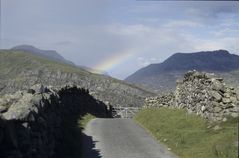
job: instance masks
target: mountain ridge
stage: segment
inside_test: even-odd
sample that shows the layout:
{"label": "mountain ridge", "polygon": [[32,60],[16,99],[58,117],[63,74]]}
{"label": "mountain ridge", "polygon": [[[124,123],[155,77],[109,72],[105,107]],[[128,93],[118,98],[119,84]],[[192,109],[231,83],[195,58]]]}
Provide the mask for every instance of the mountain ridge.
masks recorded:
{"label": "mountain ridge", "polygon": [[21,51],[27,52],[40,56],[45,57],[51,60],[60,61],[64,63],[70,64],[71,65],[75,65],[74,63],[68,60],[67,60],[56,51],[54,50],[45,50],[37,48],[31,45],[23,44],[24,45],[19,45],[11,48],[10,50]]}
{"label": "mountain ridge", "polygon": [[[176,53],[171,56],[161,63],[151,64],[137,71],[131,75],[124,80],[135,84],[140,84],[146,87],[156,90],[162,90],[166,89],[162,86],[173,88],[171,87],[175,87],[175,82],[178,78],[182,77],[182,74],[190,70],[204,71],[208,72],[212,72],[220,74],[227,73],[232,71],[239,70],[239,56],[234,54],[230,54],[227,50],[217,50],[213,51],[204,51],[192,53]],[[168,82],[164,80],[168,80]]]}
{"label": "mountain ridge", "polygon": [[14,93],[18,90],[25,90],[33,85],[38,84],[42,84],[48,86],[53,86],[76,85],[83,88],[88,89],[91,95],[98,99],[114,106],[120,105],[121,106],[143,106],[144,97],[154,95],[154,93],[145,90],[136,86],[127,83],[123,81],[112,78],[108,76],[96,74],[92,73],[80,68],[60,62],[50,60],[46,58],[35,55],[25,52],[16,51],[10,50],[1,50],[0,57],[0,94]]}
{"label": "mountain ridge", "polygon": [[86,70],[87,71],[98,74],[109,75],[106,71],[94,69],[86,66],[81,65],[77,65],[71,61],[66,59],[57,52],[58,51],[52,50],[46,50],[40,49],[36,47],[31,45],[23,44],[24,45],[19,45],[11,48],[10,50],[21,51],[31,53],[35,55],[36,55],[47,58],[48,59],[55,61],[63,62],[63,63],[75,66]]}

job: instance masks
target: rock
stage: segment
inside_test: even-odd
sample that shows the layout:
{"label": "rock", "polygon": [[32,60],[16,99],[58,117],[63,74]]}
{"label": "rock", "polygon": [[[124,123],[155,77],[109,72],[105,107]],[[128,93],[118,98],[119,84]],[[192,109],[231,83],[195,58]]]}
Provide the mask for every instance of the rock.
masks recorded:
{"label": "rock", "polygon": [[231,102],[236,103],[237,102],[237,98],[236,97],[232,97],[231,95],[230,100]]}
{"label": "rock", "polygon": [[211,94],[214,99],[215,97],[215,100],[219,101],[223,98],[222,97],[217,91],[212,91]]}
{"label": "rock", "polygon": [[0,113],[2,113],[6,112],[8,108],[5,106],[0,105]]}
{"label": "rock", "polygon": [[227,118],[223,118],[222,121],[225,122],[227,121]]}
{"label": "rock", "polygon": [[213,80],[213,82],[212,89],[218,91],[224,91],[224,87],[222,83],[218,80]]}
{"label": "rock", "polygon": [[212,128],[215,130],[220,130],[222,128],[218,125],[217,124],[216,126]]}
{"label": "rock", "polygon": [[227,98],[230,98],[230,94],[228,93],[224,93],[223,96]]}
{"label": "rock", "polygon": [[229,114],[234,118],[237,118],[238,116],[238,112],[234,113]]}
{"label": "rock", "polygon": [[223,78],[214,78],[217,80],[221,82],[223,81]]}
{"label": "rock", "polygon": [[28,89],[27,93],[35,94],[36,91],[33,89]]}
{"label": "rock", "polygon": [[232,103],[231,102],[230,98],[222,98],[222,102],[226,104],[228,103]]}
{"label": "rock", "polygon": [[165,142],[168,140],[166,138],[162,140]]}
{"label": "rock", "polygon": [[12,105],[11,106],[6,113],[3,113],[3,117],[7,120],[17,119],[18,120],[27,120],[28,115],[31,110],[36,109],[33,107],[35,106],[31,104],[30,101],[31,100],[33,95],[29,93],[26,93],[20,100]]}
{"label": "rock", "polygon": [[28,91],[29,92],[32,94],[36,93],[39,94],[48,92],[50,91],[46,88],[48,87],[46,87],[41,84],[35,84],[37,85],[33,85]]}
{"label": "rock", "polygon": [[221,106],[220,103],[216,102],[217,101],[212,101],[213,108],[214,107],[220,107]]}
{"label": "rock", "polygon": [[[0,157],[7,158],[34,158],[32,157],[40,158],[53,157],[53,155],[56,151],[56,147],[63,144],[62,139],[65,128],[67,128],[65,122],[74,121],[80,114],[87,113],[96,115],[100,117],[105,117],[109,115],[109,111],[107,111],[107,106],[102,102],[89,95],[85,89],[77,89],[74,87],[67,87],[55,92],[49,92],[40,94],[24,93],[22,97],[17,100],[12,101],[12,98],[15,98],[14,94],[6,96],[7,101],[13,103],[6,113],[1,114],[2,118],[0,118]],[[39,106],[43,104],[45,106]]]}
{"label": "rock", "polygon": [[172,96],[168,95],[164,95],[147,99],[146,98],[145,103],[146,107],[151,106],[161,107],[163,106],[171,108],[187,109],[188,113],[193,112],[211,121],[225,121],[228,116],[236,111],[235,107],[239,106],[239,96],[235,93],[235,89],[231,87],[226,86],[222,78],[215,78],[215,76],[209,75],[207,73],[203,73],[195,71],[191,71],[186,73],[182,81],[177,83],[176,89]]}
{"label": "rock", "polygon": [[205,106],[202,106],[201,109],[202,113],[203,112],[207,109]]}
{"label": "rock", "polygon": [[223,110],[219,107],[215,107],[214,110],[215,113],[218,113]]}

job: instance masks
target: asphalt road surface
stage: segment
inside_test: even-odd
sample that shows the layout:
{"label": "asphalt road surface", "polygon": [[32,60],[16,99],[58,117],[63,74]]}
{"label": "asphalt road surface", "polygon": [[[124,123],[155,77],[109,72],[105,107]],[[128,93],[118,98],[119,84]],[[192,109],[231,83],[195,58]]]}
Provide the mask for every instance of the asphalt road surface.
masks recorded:
{"label": "asphalt road surface", "polygon": [[83,149],[84,153],[83,154],[84,158],[177,158],[174,154],[168,151],[166,147],[160,144],[153,138],[143,129],[132,120],[130,119],[92,119],[88,124],[84,132],[83,145]]}

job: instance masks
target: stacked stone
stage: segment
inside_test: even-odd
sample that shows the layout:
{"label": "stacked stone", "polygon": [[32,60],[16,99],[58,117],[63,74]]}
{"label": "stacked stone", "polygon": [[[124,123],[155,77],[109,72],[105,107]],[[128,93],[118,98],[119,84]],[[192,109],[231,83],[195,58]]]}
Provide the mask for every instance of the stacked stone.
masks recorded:
{"label": "stacked stone", "polygon": [[174,103],[175,97],[173,93],[169,93],[167,94],[162,95],[155,97],[150,97],[145,99],[145,107],[170,107],[174,105]]}
{"label": "stacked stone", "polygon": [[238,113],[239,103],[239,97],[234,88],[226,86],[222,78],[216,78],[212,75],[207,73],[203,73],[195,71],[191,71],[184,75],[183,81],[177,83],[177,87],[175,93],[175,106],[178,108],[186,108],[190,112],[194,112],[210,120],[217,121],[226,120],[227,115],[231,115],[233,117],[237,117]]}
{"label": "stacked stone", "polygon": [[62,88],[50,89],[41,85],[37,85],[25,92],[18,92],[13,95],[5,95],[0,101],[0,107],[4,107],[4,110],[1,110],[0,115],[0,156],[6,158],[48,158],[53,157],[58,146],[64,143],[62,139],[65,128],[64,122],[71,120],[78,122],[75,119],[87,113],[90,113],[99,117],[107,117],[108,113],[107,108],[103,103],[90,96],[88,91],[84,89],[78,88],[75,86],[67,86]]}
{"label": "stacked stone", "polygon": [[146,106],[164,107],[167,106],[175,108],[180,108],[187,109],[189,113],[193,112],[211,121],[225,121],[228,116],[234,117],[238,117],[239,107],[239,96],[234,88],[226,86],[222,78],[217,78],[212,74],[194,71],[190,71],[186,73],[182,81],[177,81],[177,86],[173,97],[170,95],[158,96],[160,97],[147,98],[145,102]]}

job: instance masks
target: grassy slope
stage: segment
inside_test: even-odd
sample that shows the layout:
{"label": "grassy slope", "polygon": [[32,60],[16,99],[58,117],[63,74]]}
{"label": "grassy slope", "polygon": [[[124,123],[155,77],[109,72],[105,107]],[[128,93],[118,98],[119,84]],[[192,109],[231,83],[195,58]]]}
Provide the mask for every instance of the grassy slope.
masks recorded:
{"label": "grassy slope", "polygon": [[212,125],[209,129],[209,124],[205,120],[200,117],[193,114],[189,114],[183,110],[167,109],[165,108],[157,109],[151,108],[153,109],[145,109],[141,111],[136,115],[135,120],[150,132],[157,140],[166,144],[174,152],[183,158],[238,158],[238,152],[236,144],[238,144],[238,119],[230,119],[226,122],[218,125],[222,129],[216,130],[212,129],[216,126],[216,124]]}
{"label": "grassy slope", "polygon": [[28,70],[37,69],[46,68],[50,70],[54,70],[59,69],[66,72],[78,73],[84,75],[89,75],[90,73],[82,69],[56,61],[52,61],[45,58],[30,54],[25,52],[11,51],[0,51],[0,65],[2,73],[6,74],[9,77],[15,77],[19,75],[19,70]]}
{"label": "grassy slope", "polygon": [[90,114],[86,114],[86,115],[82,117],[82,118],[78,120],[79,127],[83,129],[85,129],[86,126],[89,121],[97,117],[95,117],[95,116]]}

